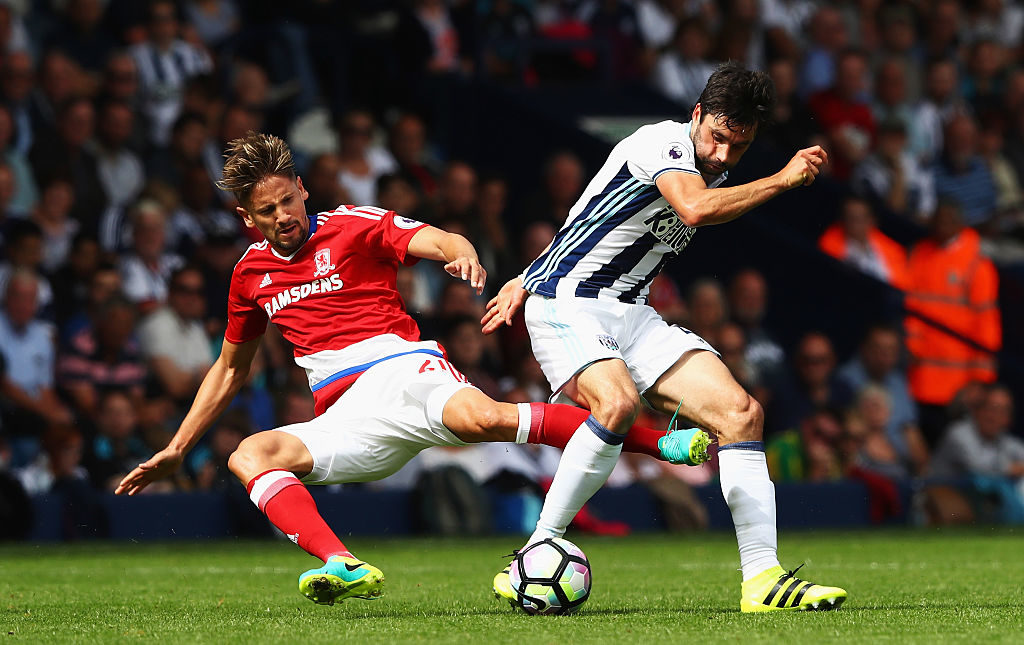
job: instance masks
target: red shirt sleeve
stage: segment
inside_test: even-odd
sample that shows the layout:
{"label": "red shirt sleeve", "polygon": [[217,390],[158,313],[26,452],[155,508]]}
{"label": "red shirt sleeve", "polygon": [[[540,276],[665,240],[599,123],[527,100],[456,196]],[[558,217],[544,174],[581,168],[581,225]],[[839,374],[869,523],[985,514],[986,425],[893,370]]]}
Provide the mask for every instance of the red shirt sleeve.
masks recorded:
{"label": "red shirt sleeve", "polygon": [[[372,207],[349,207],[349,216],[363,224],[362,237],[363,247],[368,255],[409,265],[414,264],[420,259],[407,255],[409,243],[413,236],[428,224],[401,216],[394,212]],[[368,219],[367,215],[378,215],[379,218]]]}
{"label": "red shirt sleeve", "polygon": [[227,324],[224,336],[227,341],[236,344],[241,344],[261,336],[266,330],[268,322],[268,315],[251,296],[251,290],[247,289],[242,272],[237,265],[232,275],[229,291]]}

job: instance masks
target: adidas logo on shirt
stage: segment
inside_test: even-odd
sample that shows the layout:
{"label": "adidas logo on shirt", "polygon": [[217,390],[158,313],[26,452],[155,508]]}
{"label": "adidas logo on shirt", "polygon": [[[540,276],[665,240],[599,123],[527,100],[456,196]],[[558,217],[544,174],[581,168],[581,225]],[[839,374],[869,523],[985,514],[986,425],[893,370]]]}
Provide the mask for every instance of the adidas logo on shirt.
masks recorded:
{"label": "adidas logo on shirt", "polygon": [[261,288],[265,287],[273,283],[270,277],[269,273],[266,273],[263,278],[259,286]]}

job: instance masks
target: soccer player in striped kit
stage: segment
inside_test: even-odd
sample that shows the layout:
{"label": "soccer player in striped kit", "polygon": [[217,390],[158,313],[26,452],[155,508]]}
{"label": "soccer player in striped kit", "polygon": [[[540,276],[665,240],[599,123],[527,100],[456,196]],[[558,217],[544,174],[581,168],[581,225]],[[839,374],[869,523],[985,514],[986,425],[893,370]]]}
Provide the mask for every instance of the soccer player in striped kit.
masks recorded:
{"label": "soccer player in striped kit", "polygon": [[[607,480],[644,398],[653,408],[688,419],[718,437],[722,489],[736,528],[742,571],[741,608],[744,612],[838,607],[848,595],[843,589],[804,582],[780,566],[777,554],[775,493],[765,461],[762,407],[737,383],[710,344],[688,330],[666,324],[647,303],[648,286],[667,261],[682,252],[699,227],[728,222],[785,191],[813,183],[828,155],[818,145],[798,151],[787,165],[774,175],[743,185],[719,188],[770,116],[776,96],[770,77],[730,63],[720,66],[709,79],[687,123],[667,121],[644,126],[618,143],[573,208],[549,247],[490,302],[482,323],[485,334],[495,331],[523,307],[533,349],[557,398],[574,402],[593,413],[568,442],[535,531],[526,544],[562,535],[580,506]],[[673,450],[689,451],[689,438],[676,444],[676,432],[662,440],[662,449],[671,460]],[[514,599],[505,569],[494,578],[495,595]]]}

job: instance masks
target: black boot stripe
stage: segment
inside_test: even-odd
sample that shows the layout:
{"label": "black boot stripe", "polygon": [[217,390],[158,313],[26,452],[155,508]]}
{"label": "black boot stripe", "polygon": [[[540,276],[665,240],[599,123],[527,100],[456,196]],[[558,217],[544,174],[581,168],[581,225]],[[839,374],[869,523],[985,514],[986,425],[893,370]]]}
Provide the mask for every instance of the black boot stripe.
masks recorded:
{"label": "black boot stripe", "polygon": [[772,602],[775,597],[791,578],[788,574],[786,574],[781,576],[772,590],[763,601],[763,604],[771,606]]}
{"label": "black boot stripe", "polygon": [[794,598],[793,603],[794,606],[799,606],[802,599],[806,592],[814,585],[810,582],[806,582],[804,587],[798,592]]}
{"label": "black boot stripe", "polygon": [[778,606],[783,607],[789,606],[787,604],[787,600],[793,593],[797,589],[805,585],[810,584],[798,579],[794,579],[794,583],[784,592],[779,601]]}

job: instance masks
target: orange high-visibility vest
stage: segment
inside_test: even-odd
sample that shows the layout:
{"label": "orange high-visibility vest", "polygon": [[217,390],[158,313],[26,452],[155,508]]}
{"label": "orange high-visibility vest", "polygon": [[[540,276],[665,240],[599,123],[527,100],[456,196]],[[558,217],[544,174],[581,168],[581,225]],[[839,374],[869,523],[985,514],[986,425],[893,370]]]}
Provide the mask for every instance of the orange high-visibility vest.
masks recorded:
{"label": "orange high-visibility vest", "polygon": [[974,230],[966,229],[942,247],[930,239],[919,242],[912,250],[909,265],[910,284],[906,296],[907,312],[918,312],[987,349],[979,350],[911,315],[906,317],[907,346],[911,355],[909,378],[912,395],[922,404],[947,405],[962,387],[972,380],[991,382],[996,378],[995,354],[1001,347],[1001,323],[998,305],[998,278],[995,266],[980,252],[980,238]]}
{"label": "orange high-visibility vest", "polygon": [[[873,226],[868,235],[868,243],[876,255],[880,256],[887,272],[889,284],[898,289],[906,290],[909,284],[909,279],[907,265],[907,254],[903,247]],[[845,260],[848,252],[848,241],[840,223],[837,222],[829,227],[821,237],[818,243],[822,251],[840,260]]]}

